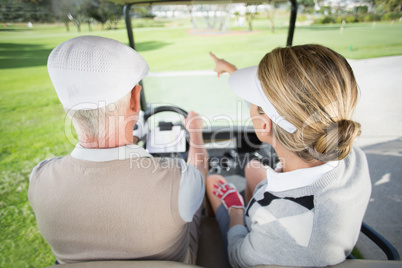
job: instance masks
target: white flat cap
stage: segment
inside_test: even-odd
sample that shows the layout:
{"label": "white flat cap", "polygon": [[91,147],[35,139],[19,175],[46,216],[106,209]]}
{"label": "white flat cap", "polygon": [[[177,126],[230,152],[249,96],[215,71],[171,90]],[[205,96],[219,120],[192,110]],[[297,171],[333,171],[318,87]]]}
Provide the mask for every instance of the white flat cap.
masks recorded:
{"label": "white flat cap", "polygon": [[148,64],[142,56],[130,47],[115,40],[96,36],[81,36],[69,40],[59,45],[50,53],[47,64],[49,75],[54,86],[60,101],[65,108],[76,110],[84,110],[97,109],[103,107],[120,99],[130,92],[136,84],[148,74],[149,68]]}

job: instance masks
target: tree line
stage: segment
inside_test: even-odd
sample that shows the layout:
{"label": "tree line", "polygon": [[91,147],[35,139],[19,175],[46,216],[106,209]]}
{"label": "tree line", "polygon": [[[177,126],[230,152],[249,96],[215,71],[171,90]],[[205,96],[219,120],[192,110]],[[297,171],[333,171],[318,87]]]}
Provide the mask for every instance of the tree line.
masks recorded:
{"label": "tree line", "polygon": [[402,0],[359,0],[353,8],[349,8],[341,2],[336,5],[330,6],[326,6],[322,0],[298,0],[298,2],[301,12],[305,14],[317,13],[323,15],[315,20],[315,23],[319,24],[334,23],[343,23],[366,22],[372,22],[386,20],[386,21],[393,20],[399,20],[402,16]]}
{"label": "tree line", "polygon": [[[0,22],[42,22],[40,23],[63,22],[68,32],[71,24],[75,25],[80,32],[83,24],[88,24],[90,30],[94,22],[100,23],[103,28],[114,29],[122,15],[123,11],[123,6],[104,0],[0,0]],[[325,6],[322,0],[297,0],[300,13],[309,14],[318,12],[324,15],[315,22],[318,23],[336,23],[344,21],[349,22],[391,20],[396,20],[402,17],[402,0],[360,0],[361,5],[352,10],[345,10],[343,6],[333,7]],[[272,7],[266,12],[270,23],[271,32],[274,32],[274,17],[276,8],[280,5],[288,2],[288,0],[266,0],[246,4],[247,11],[245,15],[249,30],[251,31],[254,18],[259,15],[257,11],[256,6],[263,4],[268,4]],[[150,6],[134,6],[133,15],[137,17],[148,18],[154,18]],[[189,8],[190,16],[192,9]],[[235,13],[236,18],[240,15]]]}
{"label": "tree line", "polygon": [[[70,29],[70,23],[76,26],[79,32],[83,24],[87,24],[90,30],[94,22],[98,22],[105,28],[111,29],[116,28],[117,24],[123,13],[123,6],[104,0],[0,0],[0,22],[38,22],[42,23],[63,22],[66,26],[68,32]],[[133,14],[139,17],[146,17],[150,15],[150,10],[146,7],[136,7]]]}

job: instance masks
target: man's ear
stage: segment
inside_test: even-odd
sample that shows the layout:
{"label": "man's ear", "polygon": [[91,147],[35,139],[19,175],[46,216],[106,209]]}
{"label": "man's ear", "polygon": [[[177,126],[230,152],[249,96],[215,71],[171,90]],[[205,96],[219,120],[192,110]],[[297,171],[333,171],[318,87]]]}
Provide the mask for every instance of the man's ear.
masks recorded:
{"label": "man's ear", "polygon": [[136,85],[132,90],[131,92],[130,107],[134,112],[138,113],[140,109],[140,92],[142,87],[140,85]]}
{"label": "man's ear", "polygon": [[269,136],[271,133],[272,127],[272,123],[270,118],[265,114],[262,116],[264,117],[262,127],[262,131],[261,135],[264,136]]}

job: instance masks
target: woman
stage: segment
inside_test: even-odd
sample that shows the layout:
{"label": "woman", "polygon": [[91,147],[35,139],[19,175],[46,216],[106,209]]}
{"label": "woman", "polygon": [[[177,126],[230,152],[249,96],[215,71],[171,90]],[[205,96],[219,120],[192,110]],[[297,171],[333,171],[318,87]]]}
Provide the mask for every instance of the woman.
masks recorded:
{"label": "woman", "polygon": [[328,48],[318,45],[303,45],[291,47],[278,48],[265,55],[259,65],[238,70],[235,66],[210,54],[216,65],[215,70],[219,75],[225,72],[230,73],[229,85],[236,94],[251,104],[250,114],[257,136],[261,141],[272,145],[281,161],[275,170],[264,166],[256,160],[250,161],[245,168],[246,184],[245,195],[247,207],[243,207],[243,200],[234,187],[228,184],[224,178],[218,175],[210,175],[207,180],[207,193],[224,237],[227,231],[228,254],[231,265],[235,267],[246,267],[263,264],[269,264],[289,266],[320,266],[333,265],[341,262],[349,255],[357,241],[363,216],[368,204],[371,188],[367,162],[364,153],[353,145],[354,138],[360,135],[360,124],[353,121],[352,116],[357,101],[358,91],[352,69],[342,56]]}

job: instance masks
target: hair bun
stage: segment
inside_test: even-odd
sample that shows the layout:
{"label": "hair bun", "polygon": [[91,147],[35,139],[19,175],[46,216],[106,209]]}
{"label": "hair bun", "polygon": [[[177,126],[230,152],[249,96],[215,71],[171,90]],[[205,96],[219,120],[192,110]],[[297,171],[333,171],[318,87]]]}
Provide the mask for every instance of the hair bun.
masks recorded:
{"label": "hair bun", "polygon": [[355,121],[343,119],[329,125],[321,136],[311,149],[310,152],[317,160],[324,161],[341,160],[345,158],[351,151],[354,139],[361,134],[361,125]]}

